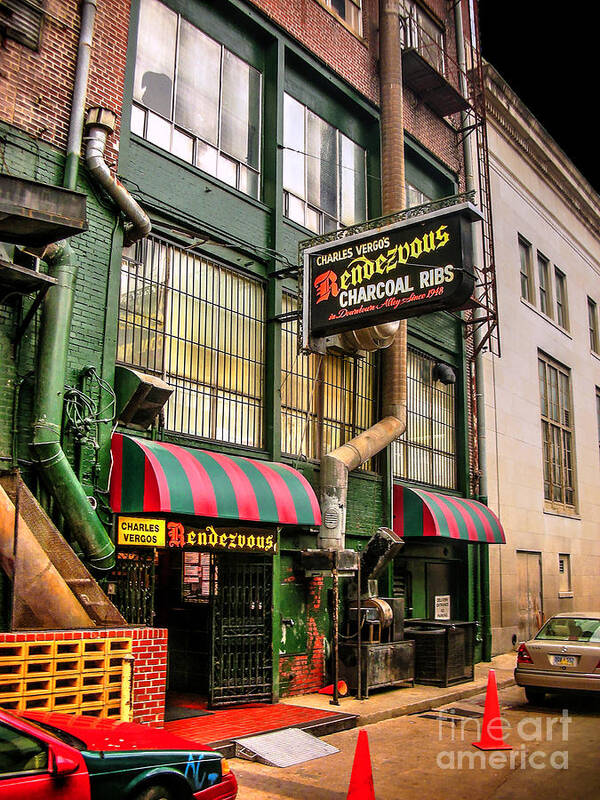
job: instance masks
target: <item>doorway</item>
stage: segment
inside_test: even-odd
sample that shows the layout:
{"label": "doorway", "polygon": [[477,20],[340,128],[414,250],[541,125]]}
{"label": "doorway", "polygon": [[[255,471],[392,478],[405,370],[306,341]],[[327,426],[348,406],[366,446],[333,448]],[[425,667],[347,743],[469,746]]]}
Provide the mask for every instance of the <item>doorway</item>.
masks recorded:
{"label": "doorway", "polygon": [[163,550],[159,554],[156,594],[156,623],[168,629],[168,668],[167,689],[173,695],[194,695],[206,698],[209,708],[249,702],[271,702],[273,689],[272,678],[273,657],[272,648],[272,557],[238,553]]}
{"label": "doorway", "polygon": [[542,577],[542,568],[541,553],[535,552],[517,551],[518,611],[518,635],[520,641],[525,641],[531,638],[539,629],[544,621],[543,610]]}

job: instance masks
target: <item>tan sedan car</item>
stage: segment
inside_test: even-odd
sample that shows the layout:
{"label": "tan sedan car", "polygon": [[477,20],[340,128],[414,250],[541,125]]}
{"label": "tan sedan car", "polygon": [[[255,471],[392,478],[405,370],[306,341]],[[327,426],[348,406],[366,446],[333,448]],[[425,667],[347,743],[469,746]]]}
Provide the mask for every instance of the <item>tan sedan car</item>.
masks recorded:
{"label": "tan sedan car", "polygon": [[546,692],[578,691],[600,692],[600,613],[573,612],[556,615],[548,620],[533,639],[521,644],[518,650],[516,668],[514,673],[516,684],[524,687],[527,700],[533,703],[543,702]]}

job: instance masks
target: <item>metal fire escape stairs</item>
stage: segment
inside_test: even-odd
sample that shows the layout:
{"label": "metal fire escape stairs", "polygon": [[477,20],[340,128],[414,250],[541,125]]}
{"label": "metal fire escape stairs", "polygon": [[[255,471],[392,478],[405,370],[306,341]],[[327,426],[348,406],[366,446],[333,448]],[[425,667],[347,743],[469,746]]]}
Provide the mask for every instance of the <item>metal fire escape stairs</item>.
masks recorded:
{"label": "metal fire escape stairs", "polygon": [[47,558],[45,573],[50,573],[58,586],[65,584],[75,601],[70,608],[81,606],[81,613],[78,617],[85,627],[118,627],[128,624],[49,518],[20,476],[14,472],[0,476],[0,498],[6,513],[0,517],[1,564],[13,583],[13,620],[18,628],[33,627],[64,627],[65,620],[58,605],[51,613],[47,607],[44,593],[37,594],[30,590],[25,598],[21,591],[24,584],[23,570],[28,568],[19,557],[20,537],[29,537],[29,546],[33,546],[38,552],[40,547]]}

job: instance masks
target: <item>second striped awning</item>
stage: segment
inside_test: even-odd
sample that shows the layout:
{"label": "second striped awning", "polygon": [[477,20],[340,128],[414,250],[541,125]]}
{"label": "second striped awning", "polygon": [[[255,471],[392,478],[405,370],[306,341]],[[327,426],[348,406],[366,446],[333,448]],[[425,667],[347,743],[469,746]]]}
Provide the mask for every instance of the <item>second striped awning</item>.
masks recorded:
{"label": "second striped awning", "polygon": [[110,486],[110,503],[114,513],[138,513],[149,512],[303,526],[318,526],[321,521],[319,503],[311,486],[301,473],[286,464],[262,461],[239,456],[233,456],[118,434],[112,436],[113,465]]}
{"label": "second striped awning", "polygon": [[416,537],[443,537],[473,542],[493,543],[502,544],[506,542],[504,531],[498,517],[485,505],[477,501],[399,485],[394,485],[394,531],[403,538]]}

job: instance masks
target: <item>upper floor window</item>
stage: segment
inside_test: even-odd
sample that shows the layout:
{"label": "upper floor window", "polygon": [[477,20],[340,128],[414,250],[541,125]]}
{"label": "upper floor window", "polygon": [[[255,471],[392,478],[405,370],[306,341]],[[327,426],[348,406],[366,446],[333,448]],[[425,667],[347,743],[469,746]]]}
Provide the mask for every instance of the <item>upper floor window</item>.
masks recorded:
{"label": "upper floor window", "polygon": [[0,39],[4,36],[20,43],[34,50],[38,50],[40,45],[44,11],[41,0],[1,0],[0,5]]}
{"label": "upper floor window", "polygon": [[360,35],[362,30],[361,0],[320,0],[323,4],[345,22],[351,30]]}
{"label": "upper floor window", "polygon": [[[281,451],[288,455],[303,455],[310,459],[319,460],[322,455],[338,447],[375,423],[376,410],[375,385],[375,355],[368,352],[364,358],[332,355],[299,355],[297,344],[297,321],[288,321],[282,325],[281,436]],[[283,313],[297,310],[297,299],[286,292],[283,296]],[[372,460],[362,465],[362,470],[373,470]]]}
{"label": "upper floor window", "polygon": [[406,196],[405,207],[408,208],[424,204],[431,202],[433,198],[430,197],[411,183],[406,182],[405,187]]}
{"label": "upper floor window", "polygon": [[556,313],[556,321],[563,329],[568,330],[569,326],[566,275],[555,266],[555,291]]}
{"label": "upper floor window", "polygon": [[137,134],[239,190],[254,197],[259,197],[261,94],[261,73],[157,0],[141,0],[131,125],[132,132]]}
{"label": "upper floor window", "polygon": [[594,353],[600,352],[598,336],[598,328],[597,305],[595,301],[588,297],[587,299],[588,309],[588,323],[590,347]]}
{"label": "upper floor window", "polygon": [[455,383],[451,382],[452,370],[445,365],[443,371],[437,366],[436,359],[409,347],[407,365],[407,430],[400,439],[393,444],[393,467],[395,476],[402,479],[447,489],[455,489],[457,485],[456,462],[456,436]]}
{"label": "upper floor window", "polygon": [[400,13],[402,21],[402,46],[416,49],[423,59],[438,71],[443,74],[445,70],[444,47],[444,30],[413,0],[400,0]]}
{"label": "upper floor window", "polygon": [[546,504],[550,509],[574,511],[575,505],[574,444],[574,431],[571,400],[570,371],[541,353],[538,360],[541,412],[543,455],[544,493]]}
{"label": "upper floor window", "polygon": [[159,376],[175,389],[166,407],[165,428],[170,431],[217,441],[259,448],[263,445],[264,354],[265,310],[264,286],[260,281],[212,261],[189,249],[183,249],[152,235],[125,251],[122,265],[117,356],[118,362]]}
{"label": "upper floor window", "polygon": [[283,166],[284,212],[286,217],[317,233],[325,233],[366,219],[366,150],[290,96],[286,94],[284,100],[284,143]]}
{"label": "upper floor window", "polygon": [[532,261],[532,249],[530,244],[523,238],[519,236],[518,242],[519,246],[520,264],[520,277],[521,297],[531,303],[533,302],[533,284]]}
{"label": "upper floor window", "polygon": [[537,256],[538,272],[538,282],[540,310],[549,317],[552,317],[552,296],[550,280],[549,266],[549,262],[547,258],[538,252]]}

